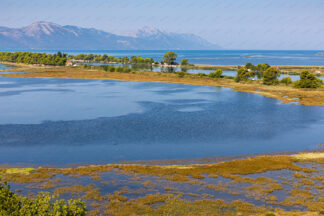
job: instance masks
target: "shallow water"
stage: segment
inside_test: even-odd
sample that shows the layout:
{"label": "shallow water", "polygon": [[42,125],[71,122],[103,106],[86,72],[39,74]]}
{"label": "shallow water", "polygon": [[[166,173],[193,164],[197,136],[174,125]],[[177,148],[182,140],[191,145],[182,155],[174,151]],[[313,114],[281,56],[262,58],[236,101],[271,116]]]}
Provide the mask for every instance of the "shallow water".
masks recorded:
{"label": "shallow water", "polygon": [[158,83],[97,80],[6,78],[0,77],[0,163],[24,163],[61,165],[75,163],[103,163],[133,160],[196,158],[208,156],[231,155],[312,149],[324,141],[324,108],[318,107],[279,104],[277,100],[254,94],[233,91],[229,88]]}
{"label": "shallow water", "polygon": [[[182,71],[193,74],[203,73],[208,74],[215,71],[215,70],[195,69],[186,69],[179,67],[175,67],[177,68],[172,68],[173,72],[178,72]],[[138,68],[142,71],[165,72],[169,72],[167,70],[167,68],[159,67],[153,67],[135,66]],[[126,65],[115,63],[87,63],[85,64],[92,65],[112,65],[126,67],[135,67],[132,65]],[[285,77],[290,77],[292,81],[295,81],[300,79],[300,75],[282,74],[281,75],[279,78],[279,80],[280,80]],[[230,76],[235,77],[237,73],[237,71],[235,70],[224,70],[223,69],[222,74],[226,76]],[[318,76],[319,79],[324,80],[324,77],[322,76]],[[255,76],[254,79],[261,79],[263,78],[259,77]]]}
{"label": "shallow water", "polygon": [[13,68],[15,66],[6,65],[0,64],[0,70]]}

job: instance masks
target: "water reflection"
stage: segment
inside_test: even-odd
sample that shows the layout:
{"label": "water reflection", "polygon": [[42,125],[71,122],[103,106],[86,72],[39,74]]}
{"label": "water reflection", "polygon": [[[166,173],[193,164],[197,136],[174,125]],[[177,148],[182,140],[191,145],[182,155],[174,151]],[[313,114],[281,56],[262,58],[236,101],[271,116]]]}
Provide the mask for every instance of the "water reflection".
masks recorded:
{"label": "water reflection", "polygon": [[323,108],[291,105],[281,105],[276,100],[258,95],[232,91],[228,88],[157,83],[64,79],[34,79],[0,78],[0,158],[0,163],[10,162],[15,163],[23,162],[43,164],[54,163],[58,164],[77,163],[101,163],[114,162],[122,160],[134,160],[180,158],[188,158],[221,155],[230,155],[250,153],[300,150],[313,147],[323,142],[323,121],[324,113]]}

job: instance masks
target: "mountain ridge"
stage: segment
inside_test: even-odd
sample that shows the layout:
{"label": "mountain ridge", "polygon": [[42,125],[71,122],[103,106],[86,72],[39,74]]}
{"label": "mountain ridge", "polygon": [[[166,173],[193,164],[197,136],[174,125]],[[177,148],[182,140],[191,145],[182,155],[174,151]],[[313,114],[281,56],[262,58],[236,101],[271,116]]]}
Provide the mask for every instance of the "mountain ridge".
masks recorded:
{"label": "mountain ridge", "polygon": [[220,47],[211,43],[204,39],[194,34],[190,34],[168,33],[155,28],[148,27],[144,27],[136,32],[134,36],[127,36],[119,35],[93,28],[87,28],[70,25],[65,25],[63,26],[55,23],[43,21],[39,21],[24,27],[18,28],[0,27],[0,49],[87,49],[91,50],[102,49],[145,49],[149,50],[158,49],[171,49],[178,50],[201,49],[219,49]]}

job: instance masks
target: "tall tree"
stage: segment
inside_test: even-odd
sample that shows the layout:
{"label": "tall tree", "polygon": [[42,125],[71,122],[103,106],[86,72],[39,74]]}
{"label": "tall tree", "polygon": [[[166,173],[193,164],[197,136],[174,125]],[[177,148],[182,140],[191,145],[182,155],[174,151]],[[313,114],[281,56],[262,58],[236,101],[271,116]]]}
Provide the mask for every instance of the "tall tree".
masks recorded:
{"label": "tall tree", "polygon": [[263,84],[268,85],[275,85],[279,83],[279,80],[278,79],[280,75],[280,72],[274,67],[271,67],[267,68],[263,74],[263,80],[262,78]]}
{"label": "tall tree", "polygon": [[308,71],[303,71],[300,75],[300,80],[299,80],[294,83],[295,87],[300,88],[316,88],[320,87],[322,83],[323,83],[321,79],[318,78],[313,74]]}
{"label": "tall tree", "polygon": [[168,65],[173,65],[177,62],[175,62],[177,57],[177,54],[175,52],[169,51],[170,52],[166,52],[163,56],[163,62],[167,64]]}

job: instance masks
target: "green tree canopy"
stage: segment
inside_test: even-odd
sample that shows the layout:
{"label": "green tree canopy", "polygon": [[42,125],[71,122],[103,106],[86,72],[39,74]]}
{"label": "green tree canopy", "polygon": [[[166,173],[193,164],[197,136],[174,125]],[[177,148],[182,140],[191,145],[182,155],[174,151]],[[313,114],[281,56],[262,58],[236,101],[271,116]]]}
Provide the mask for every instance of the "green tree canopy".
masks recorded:
{"label": "green tree canopy", "polygon": [[222,70],[221,69],[217,69],[216,71],[209,74],[209,77],[214,78],[221,78],[222,74]]}
{"label": "green tree canopy", "polygon": [[0,52],[0,61],[4,61],[16,63],[30,64],[49,65],[61,65],[61,66],[65,65],[65,64],[67,60],[67,55],[60,52],[56,54],[37,53],[25,52]]}
{"label": "green tree canopy", "polygon": [[262,73],[269,68],[270,68],[270,65],[268,63],[264,63],[262,64],[258,64],[255,69],[258,73]]}
{"label": "green tree canopy", "polygon": [[181,66],[185,66],[189,65],[188,59],[181,59]]}
{"label": "green tree canopy", "polygon": [[242,81],[246,81],[250,78],[254,77],[255,75],[254,71],[250,69],[248,69],[244,67],[240,67],[237,71],[237,76],[236,74],[235,81],[238,82]]}
{"label": "green tree canopy", "polygon": [[286,77],[282,78],[280,82],[286,85],[290,85],[292,82],[291,78],[289,77]]}
{"label": "green tree canopy", "polygon": [[173,65],[177,62],[175,62],[177,57],[177,54],[175,52],[169,51],[170,52],[166,52],[163,56],[163,62],[167,64],[168,65]]}
{"label": "green tree canopy", "polygon": [[255,70],[256,68],[256,66],[249,62],[247,64],[246,62],[245,68],[248,69]]}
{"label": "green tree canopy", "polygon": [[322,80],[318,78],[313,74],[308,71],[303,71],[300,75],[300,80],[299,80],[294,83],[295,87],[300,88],[317,88],[321,86],[322,82]]}
{"label": "green tree canopy", "polygon": [[280,75],[280,72],[274,67],[269,67],[264,71],[263,76],[263,80],[262,78],[263,84],[268,85],[275,85],[279,83],[279,80],[278,79]]}

